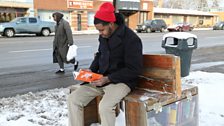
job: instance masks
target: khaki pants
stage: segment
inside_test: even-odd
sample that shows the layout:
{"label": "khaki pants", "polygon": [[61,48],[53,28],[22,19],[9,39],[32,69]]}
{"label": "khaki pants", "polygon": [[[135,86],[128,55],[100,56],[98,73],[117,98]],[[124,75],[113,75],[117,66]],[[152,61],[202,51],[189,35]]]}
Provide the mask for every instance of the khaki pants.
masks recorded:
{"label": "khaki pants", "polygon": [[117,83],[119,84],[110,84],[104,87],[99,88],[89,85],[83,85],[81,86],[70,94],[67,101],[68,107],[69,113],[68,111],[69,119],[69,126],[84,126],[84,122],[83,118],[84,114],[83,109],[87,104],[97,96],[99,95],[103,95],[102,99],[99,104],[99,113],[101,120],[101,125],[104,126],[115,126],[115,121],[116,117],[115,114],[115,110],[116,104],[120,102],[131,90],[126,84],[122,83]]}

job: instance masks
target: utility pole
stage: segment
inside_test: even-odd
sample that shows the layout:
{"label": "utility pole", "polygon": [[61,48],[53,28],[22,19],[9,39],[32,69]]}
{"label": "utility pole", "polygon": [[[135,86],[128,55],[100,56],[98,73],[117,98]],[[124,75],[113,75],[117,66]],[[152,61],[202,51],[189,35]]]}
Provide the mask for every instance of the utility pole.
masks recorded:
{"label": "utility pole", "polygon": [[118,12],[116,4],[117,4],[117,1],[115,0],[113,0],[113,5],[115,9],[115,12]]}

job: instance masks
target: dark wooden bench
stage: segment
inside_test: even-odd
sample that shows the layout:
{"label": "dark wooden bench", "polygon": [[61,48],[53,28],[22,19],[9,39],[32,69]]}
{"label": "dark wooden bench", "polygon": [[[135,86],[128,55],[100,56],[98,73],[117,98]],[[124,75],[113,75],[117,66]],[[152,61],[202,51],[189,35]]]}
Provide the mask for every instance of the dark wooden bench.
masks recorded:
{"label": "dark wooden bench", "polygon": [[[180,58],[173,55],[162,54],[160,55],[144,55],[144,67],[143,72],[139,79],[140,79],[137,89],[124,98],[125,106],[125,112],[126,126],[148,126],[155,125],[151,119],[152,115],[158,118],[159,116],[154,113],[163,113],[159,115],[161,119],[157,119],[164,123],[161,125],[170,125],[168,126],[177,125],[184,125],[183,122],[187,125],[197,126],[198,124],[197,106],[198,102],[197,96],[198,92],[198,88],[194,86],[190,85],[182,85],[181,83],[180,62]],[[184,104],[185,106],[186,99],[190,99],[189,100],[190,104],[187,108],[192,108],[191,116],[185,120],[186,121],[180,120],[183,118],[176,116],[180,116],[181,110],[175,110],[178,109],[184,109],[177,104]],[[169,114],[162,112],[162,108],[167,108],[171,109],[174,105],[175,109]],[[162,121],[164,120],[169,120],[166,122]]]}
{"label": "dark wooden bench", "polygon": [[[139,76],[139,82],[137,88],[127,96],[124,98],[125,108],[126,126],[147,126],[147,112],[153,110],[158,111],[159,108],[163,106],[184,98],[188,95],[184,95],[181,88],[180,64],[180,58],[176,56],[168,54],[153,54],[155,55],[148,54],[143,55],[143,63],[144,67],[142,75]],[[92,123],[97,123],[101,121],[98,115],[98,104],[102,96],[98,96],[89,103],[84,109],[84,114],[85,126],[89,126]],[[197,94],[197,90],[193,90],[191,94]],[[70,90],[72,91],[77,87],[70,87]],[[119,114],[119,104],[117,110],[117,114]]]}

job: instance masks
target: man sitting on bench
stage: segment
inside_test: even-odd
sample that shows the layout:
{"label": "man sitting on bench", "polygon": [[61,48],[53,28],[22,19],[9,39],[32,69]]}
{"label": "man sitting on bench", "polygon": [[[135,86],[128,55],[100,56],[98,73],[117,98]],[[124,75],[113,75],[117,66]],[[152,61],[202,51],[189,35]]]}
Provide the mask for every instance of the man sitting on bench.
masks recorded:
{"label": "man sitting on bench", "polygon": [[125,26],[123,17],[119,14],[114,14],[114,8],[112,4],[108,2],[101,4],[99,9],[96,13],[94,17],[94,23],[96,28],[99,32],[99,45],[98,50],[90,67],[89,71],[95,72],[103,75],[104,76],[100,79],[87,84],[82,85],[77,89],[70,94],[68,98],[69,120],[69,126],[84,126],[83,113],[83,107],[85,106],[93,99],[97,96],[101,95],[103,96],[99,104],[99,113],[101,121],[101,126],[115,126],[115,110],[116,104],[120,102],[128,93],[136,87],[138,75],[141,73],[142,67],[142,44],[140,39],[132,30]]}

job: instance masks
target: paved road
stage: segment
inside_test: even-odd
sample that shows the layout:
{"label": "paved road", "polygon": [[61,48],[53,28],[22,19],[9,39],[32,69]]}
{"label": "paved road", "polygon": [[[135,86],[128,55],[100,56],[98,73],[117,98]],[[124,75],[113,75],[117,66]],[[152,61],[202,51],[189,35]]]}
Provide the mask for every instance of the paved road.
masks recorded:
{"label": "paved road", "polygon": [[[73,84],[78,83],[78,82],[73,80],[72,75],[72,66],[67,65],[66,70],[67,70],[65,75],[55,75],[54,73],[57,66],[53,65],[50,63],[45,63],[45,64],[22,66],[18,67],[10,67],[2,68],[0,74],[0,97],[4,97],[13,96],[17,94],[22,94],[31,91],[35,92],[36,91],[47,89],[63,87],[66,87]],[[224,43],[223,45],[221,41],[219,42],[217,47],[215,43],[214,46],[210,47],[205,45],[200,47],[200,48],[193,51],[192,62],[191,70],[193,71],[196,70],[200,70],[210,72],[219,72],[224,73],[224,52],[223,54],[224,47]],[[89,66],[90,62],[90,60],[83,60],[81,65],[80,68],[85,68]],[[146,43],[145,46],[150,46],[150,43]],[[146,34],[143,34],[143,38]],[[203,40],[203,38],[200,39]],[[213,38],[216,39],[218,38]]]}
{"label": "paved road", "polygon": [[[46,64],[44,65],[36,65],[27,67],[21,67],[9,68],[1,69],[1,70],[6,72],[1,73],[0,78],[0,86],[1,84],[0,93],[0,97],[4,97],[13,96],[17,94],[22,94],[30,91],[34,92],[46,89],[49,89],[62,87],[66,87],[70,85],[78,83],[78,82],[73,80],[72,75],[72,66],[69,66],[65,69],[67,70],[65,75],[58,75],[54,74],[55,70],[55,66],[51,64]],[[203,48],[195,50],[193,53],[191,70],[198,70],[210,72],[219,72],[224,73],[224,56],[223,49],[224,51],[224,46],[219,46],[217,47]],[[85,68],[89,65],[90,61],[86,60],[80,67],[81,68]]]}
{"label": "paved road", "polygon": [[[50,89],[63,87],[67,87],[70,85],[80,83],[73,79],[72,73],[73,71],[73,66],[65,66],[66,72],[64,75],[59,75],[55,74],[56,67],[58,67],[58,66],[50,64],[46,64],[44,65],[34,65],[19,67],[4,68],[0,70],[3,71],[0,75],[0,97],[5,97],[12,96],[29,92],[34,92],[46,89]],[[87,61],[83,61],[82,65],[79,66],[79,68],[85,68],[89,66],[90,60],[85,60]]]}
{"label": "paved road", "polygon": [[209,72],[215,72],[224,73],[224,45],[222,46],[205,47],[198,49],[197,49],[193,51],[192,62],[191,69],[192,71],[199,70]]}

